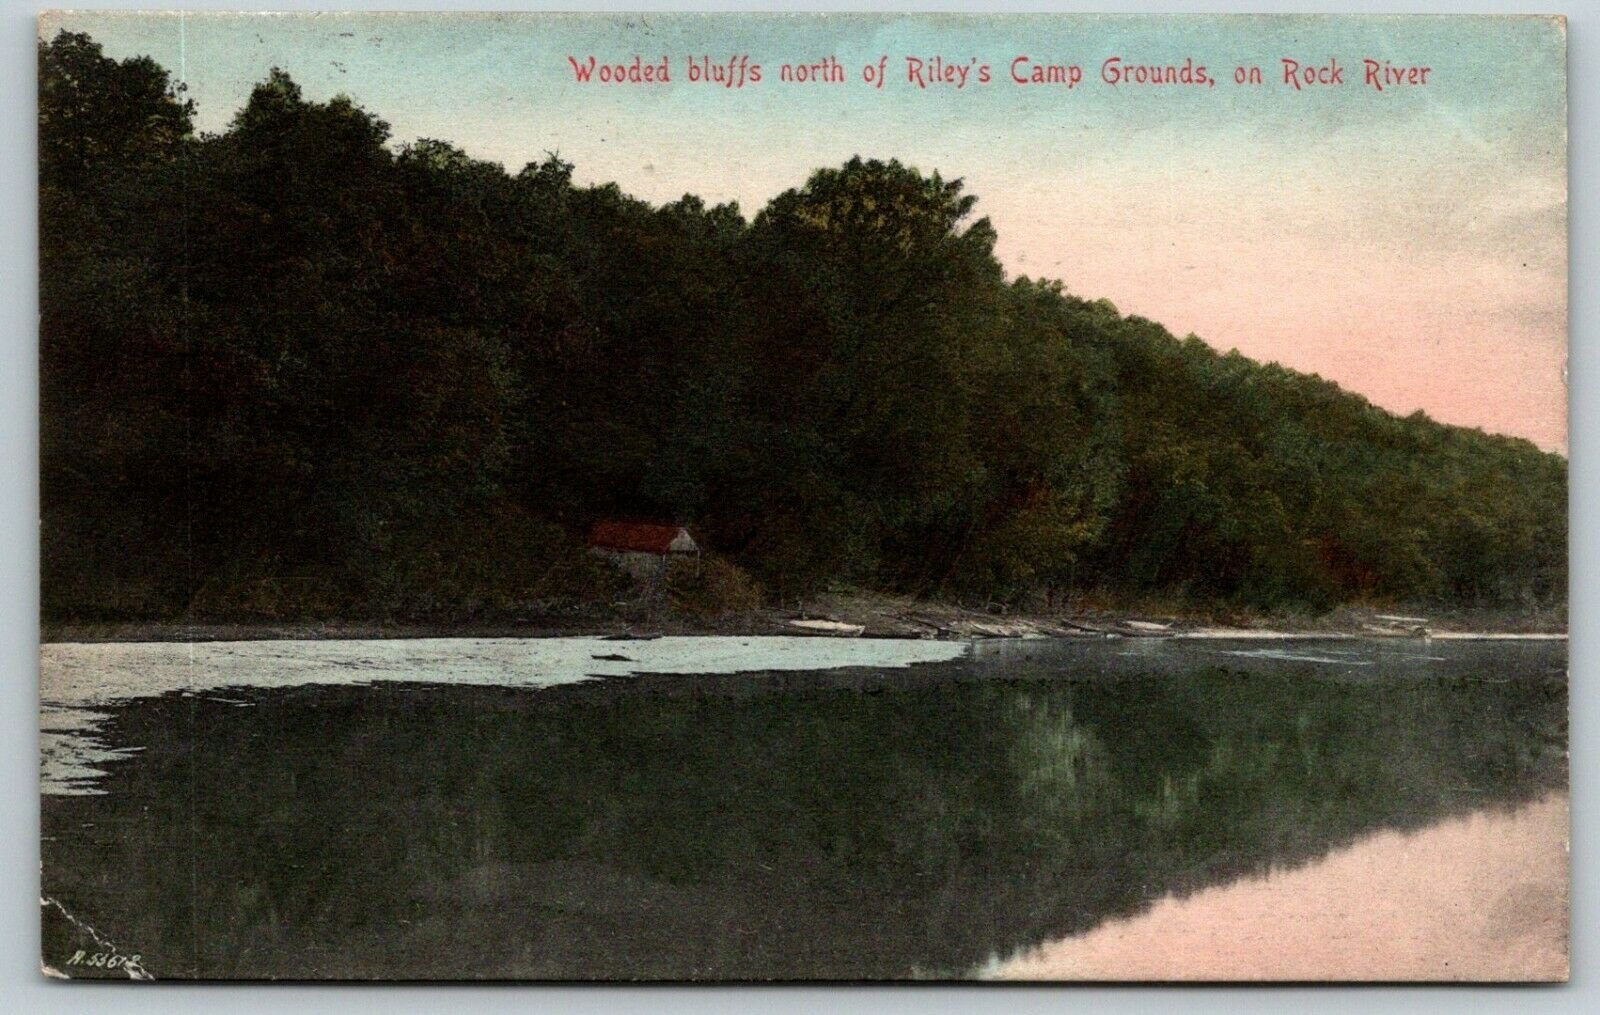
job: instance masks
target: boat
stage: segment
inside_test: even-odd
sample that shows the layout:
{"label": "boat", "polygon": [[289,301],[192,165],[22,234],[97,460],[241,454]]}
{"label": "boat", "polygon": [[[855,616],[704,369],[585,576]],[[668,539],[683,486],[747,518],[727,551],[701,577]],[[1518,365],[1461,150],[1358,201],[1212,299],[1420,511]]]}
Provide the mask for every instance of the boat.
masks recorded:
{"label": "boat", "polygon": [[829,620],[815,619],[803,619],[788,621],[790,626],[816,633],[842,637],[856,637],[861,635],[865,629],[864,625]]}

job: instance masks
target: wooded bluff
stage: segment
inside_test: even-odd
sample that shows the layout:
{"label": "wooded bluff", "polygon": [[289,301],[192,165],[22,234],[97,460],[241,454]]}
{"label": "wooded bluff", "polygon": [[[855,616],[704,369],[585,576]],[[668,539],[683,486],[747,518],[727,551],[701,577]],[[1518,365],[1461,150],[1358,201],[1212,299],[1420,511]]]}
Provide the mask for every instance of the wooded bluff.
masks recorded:
{"label": "wooded bluff", "polygon": [[656,207],[607,186],[575,186],[571,166],[553,155],[513,174],[434,139],[393,145],[387,124],[347,98],[308,102],[286,72],[273,70],[221,134],[197,134],[191,104],[151,59],[108,60],[89,37],[65,33],[40,46],[42,571],[46,620],[471,618],[610,599],[618,577],[583,551],[582,534],[599,518],[685,523],[723,571],[776,602],[837,583],[974,602],[1060,601],[1082,593],[1316,610],[1347,602],[1422,602],[1532,609],[1566,602],[1566,461],[1526,441],[1391,414],[1325,380],[1215,350],[1044,279],[1008,278],[994,255],[995,232],[960,183],[889,160],[821,169],[753,215],[691,196]]}

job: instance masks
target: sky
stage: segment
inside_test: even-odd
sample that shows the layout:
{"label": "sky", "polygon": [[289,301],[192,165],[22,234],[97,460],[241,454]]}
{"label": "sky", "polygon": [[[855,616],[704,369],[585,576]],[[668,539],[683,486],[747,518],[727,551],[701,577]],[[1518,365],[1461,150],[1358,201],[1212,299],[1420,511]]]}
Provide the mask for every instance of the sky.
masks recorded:
{"label": "sky", "polygon": [[[694,193],[710,202],[737,201],[748,216],[817,169],[859,156],[895,159],[964,182],[1000,235],[996,253],[1011,274],[1063,279],[1068,290],[1251,357],[1322,375],[1391,410],[1528,438],[1543,448],[1566,453],[1567,223],[1565,29],[1557,20],[1514,17],[702,15],[149,15],[87,12],[45,15],[40,32],[88,31],[111,56],[150,55],[185,82],[202,130],[221,131],[270,67],[287,69],[311,100],[346,94],[390,123],[395,143],[440,138],[513,171],[552,152],[573,163],[578,183],[610,182],[655,203]],[[1106,84],[1101,65],[1114,56],[1126,65],[1205,66],[1216,86]],[[577,83],[567,57],[609,64],[669,62],[669,83]],[[741,55],[762,68],[762,82],[735,89],[688,80],[691,60],[726,66]],[[1082,68],[1080,84],[1016,85],[1011,78],[1014,59]],[[971,67],[965,86],[911,83],[907,57]],[[1429,69],[1425,83],[1369,87],[1362,60]],[[779,70],[834,57],[845,83],[783,83]],[[1338,62],[1342,83],[1285,85],[1284,58],[1314,70]],[[1262,84],[1234,84],[1235,68],[1260,68]],[[887,57],[881,88],[862,77]]]}

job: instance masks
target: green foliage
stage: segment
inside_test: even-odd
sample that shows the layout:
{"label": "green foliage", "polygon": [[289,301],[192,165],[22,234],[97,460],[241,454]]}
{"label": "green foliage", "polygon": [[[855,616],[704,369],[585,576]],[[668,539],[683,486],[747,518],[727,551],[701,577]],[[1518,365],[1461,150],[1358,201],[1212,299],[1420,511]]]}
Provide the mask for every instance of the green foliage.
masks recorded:
{"label": "green foliage", "polygon": [[1411,599],[1529,608],[1565,601],[1566,461],[1521,441],[1391,415],[1323,380],[1224,354],[1042,280],[1007,280],[993,253],[995,234],[961,184],[897,163],[854,159],[778,196],[753,218],[692,196],[655,208],[613,186],[574,187],[571,166],[554,156],[512,174],[435,139],[391,146],[388,125],[345,97],[310,102],[286,72],[274,69],[219,136],[194,136],[189,102],[150,59],[108,60],[88,37],[64,33],[40,47],[43,606],[49,618],[168,618],[191,614],[346,616],[518,614],[558,593],[604,598],[594,573],[558,562],[596,517],[676,518],[781,600],[835,582],[993,602],[1089,588],[1268,606]]}
{"label": "green foliage", "polygon": [[175,158],[192,132],[193,103],[181,98],[182,86],[173,84],[168,73],[148,57],[130,58],[119,63],[103,57],[99,46],[84,34],[61,32],[51,44],[39,46],[39,141],[42,175],[47,182],[83,183],[94,174],[114,165],[146,165]]}
{"label": "green foliage", "polygon": [[760,587],[746,572],[728,561],[712,555],[704,555],[695,559],[674,559],[669,564],[666,577],[666,589],[671,605],[678,611],[705,618],[712,618],[754,610],[762,605],[762,593]]}

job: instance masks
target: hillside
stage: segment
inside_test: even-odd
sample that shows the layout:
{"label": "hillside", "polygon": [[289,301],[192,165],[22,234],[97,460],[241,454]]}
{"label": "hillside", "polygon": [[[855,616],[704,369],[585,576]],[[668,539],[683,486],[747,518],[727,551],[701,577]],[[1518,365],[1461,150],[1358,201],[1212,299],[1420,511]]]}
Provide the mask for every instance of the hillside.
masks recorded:
{"label": "hillside", "polygon": [[611,186],[581,187],[556,155],[511,174],[435,139],[395,144],[384,121],[347,98],[308,102],[286,72],[273,71],[220,135],[196,135],[192,107],[152,60],[110,61],[88,37],[64,33],[40,47],[42,530],[43,609],[47,621],[476,619],[585,608],[628,594],[617,574],[582,550],[582,535],[597,518],[665,519],[689,525],[713,563],[671,590],[682,607],[711,613],[758,599],[784,603],[838,585],[938,599],[1051,607],[1077,596],[1316,611],[1350,603],[1414,602],[1523,611],[1558,609],[1566,599],[1566,460],[1520,440],[1395,416],[1324,380],[1214,350],[1047,280],[1008,277],[994,256],[995,232],[961,182],[892,162],[852,160],[779,195],[753,216],[692,197],[654,207]]}

